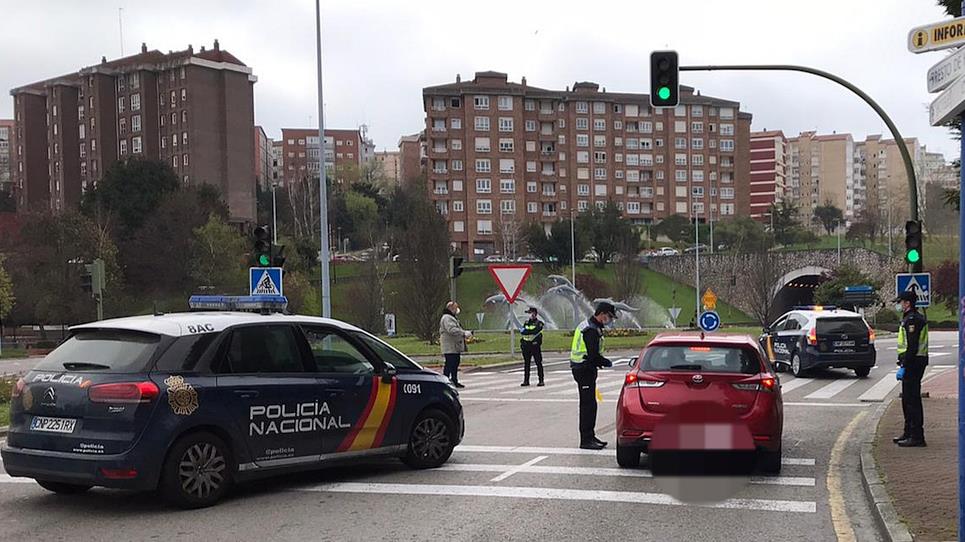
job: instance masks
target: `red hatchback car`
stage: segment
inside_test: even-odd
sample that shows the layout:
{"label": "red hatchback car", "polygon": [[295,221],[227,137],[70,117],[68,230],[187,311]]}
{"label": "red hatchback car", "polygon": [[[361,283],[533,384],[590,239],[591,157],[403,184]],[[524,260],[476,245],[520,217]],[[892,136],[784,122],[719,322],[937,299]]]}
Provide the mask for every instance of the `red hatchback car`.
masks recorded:
{"label": "red hatchback car", "polygon": [[669,416],[673,420],[685,405],[702,405],[696,412],[707,414],[703,423],[710,424],[725,414],[750,437],[746,441],[757,453],[757,465],[764,472],[779,473],[781,466],[783,419],[783,406],[780,384],[777,376],[757,342],[749,336],[721,335],[702,337],[696,334],[661,334],[651,341],[631,363],[618,403],[616,416],[617,460],[621,467],[639,466],[641,453],[647,453],[655,430]]}

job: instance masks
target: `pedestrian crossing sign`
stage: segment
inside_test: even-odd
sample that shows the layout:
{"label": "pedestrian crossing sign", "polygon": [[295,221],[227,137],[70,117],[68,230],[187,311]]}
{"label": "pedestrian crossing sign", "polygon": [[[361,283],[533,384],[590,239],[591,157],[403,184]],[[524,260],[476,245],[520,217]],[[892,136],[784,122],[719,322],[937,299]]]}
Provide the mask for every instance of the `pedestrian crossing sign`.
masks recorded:
{"label": "pedestrian crossing sign", "polygon": [[279,296],[283,295],[283,289],[282,268],[278,267],[271,267],[267,268],[257,267],[251,267],[249,270],[249,275],[250,295],[272,295]]}
{"label": "pedestrian crossing sign", "polygon": [[930,306],[931,292],[930,284],[931,280],[930,273],[918,273],[914,274],[896,274],[896,294],[900,294],[904,292],[912,292],[916,294],[917,298],[916,307],[921,308]]}

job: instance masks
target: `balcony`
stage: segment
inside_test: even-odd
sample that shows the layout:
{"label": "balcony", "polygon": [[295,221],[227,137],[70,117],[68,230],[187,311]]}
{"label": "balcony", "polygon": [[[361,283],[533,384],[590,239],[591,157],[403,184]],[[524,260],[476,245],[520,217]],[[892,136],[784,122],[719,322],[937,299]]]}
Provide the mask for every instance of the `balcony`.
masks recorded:
{"label": "balcony", "polygon": [[438,133],[443,133],[447,131],[446,127],[444,126],[433,126],[431,131]]}
{"label": "balcony", "polygon": [[447,195],[450,193],[449,192],[448,188],[442,188],[436,187],[438,188],[435,188],[433,193],[436,195]]}
{"label": "balcony", "polygon": [[557,211],[543,210],[542,212],[542,216],[545,217],[553,217],[557,216]]}
{"label": "balcony", "polygon": [[448,152],[448,149],[445,147],[433,147],[431,152],[438,154],[444,154]]}
{"label": "balcony", "polygon": [[556,174],[556,171],[554,170],[542,170],[541,173],[542,175],[547,176],[552,176]]}
{"label": "balcony", "polygon": [[542,192],[542,196],[547,197],[556,197],[558,192],[554,191],[549,191],[545,190]]}
{"label": "balcony", "polygon": [[431,171],[435,174],[448,174],[448,169],[446,168],[435,168]]}

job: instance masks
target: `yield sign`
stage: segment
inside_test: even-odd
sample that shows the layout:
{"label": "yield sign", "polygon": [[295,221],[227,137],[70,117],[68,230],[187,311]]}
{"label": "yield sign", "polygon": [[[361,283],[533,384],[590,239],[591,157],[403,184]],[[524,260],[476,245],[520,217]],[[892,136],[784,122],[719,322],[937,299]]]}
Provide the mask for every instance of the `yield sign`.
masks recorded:
{"label": "yield sign", "polygon": [[492,265],[487,268],[502,291],[508,303],[514,303],[521,291],[532,270],[532,265]]}

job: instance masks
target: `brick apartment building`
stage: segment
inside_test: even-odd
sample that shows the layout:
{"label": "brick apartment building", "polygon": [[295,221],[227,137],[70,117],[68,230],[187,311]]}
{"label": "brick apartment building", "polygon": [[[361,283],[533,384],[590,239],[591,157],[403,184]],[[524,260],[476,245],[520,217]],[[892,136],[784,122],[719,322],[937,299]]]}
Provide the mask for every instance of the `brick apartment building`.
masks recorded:
{"label": "brick apartment building", "polygon": [[425,131],[414,134],[401,137],[399,141],[399,182],[404,185],[417,181],[424,173],[424,168],[427,157],[425,146]]}
{"label": "brick apartment building", "polygon": [[400,151],[394,151],[384,150],[375,152],[375,158],[381,165],[383,173],[388,181],[392,184],[399,184],[400,180],[400,163],[401,155]]}
{"label": "brick apartment building", "polygon": [[787,140],[782,131],[765,131],[750,133],[750,217],[761,222],[769,223],[772,205],[778,203],[784,199],[787,180]]}
{"label": "brick apartment building", "polygon": [[268,138],[264,130],[261,126],[254,126],[254,173],[257,184],[264,189],[273,181],[273,144],[272,140]]}
{"label": "brick apartment building", "polygon": [[740,103],[701,95],[691,87],[681,87],[680,107],[656,110],[650,107],[648,95],[607,92],[596,83],[582,82],[562,90],[548,90],[508,81],[506,73],[478,72],[473,80],[423,88],[428,189],[439,210],[448,217],[454,247],[475,259],[497,251],[500,233],[531,221],[548,224],[612,199],[634,223],[651,223],[677,213],[703,221],[725,219],[750,212],[750,114],[739,111]]}
{"label": "brick apartment building", "polygon": [[[854,173],[855,182],[860,188],[863,200],[858,208],[878,209],[881,224],[890,222],[896,229],[903,228],[904,221],[910,219],[908,175],[895,139],[882,139],[880,135],[868,135],[864,141],[855,144]],[[926,177],[926,156],[929,154],[916,138],[906,138],[905,142],[916,170],[916,177]],[[927,179],[919,178],[917,183],[920,209],[924,202],[924,191]]]}
{"label": "brick apartment building", "polygon": [[16,143],[14,139],[15,133],[15,123],[13,119],[0,119],[0,190],[9,193],[12,189],[14,166],[14,154],[16,147]]}
{"label": "brick apartment building", "polygon": [[[281,166],[280,177],[285,181],[293,181],[301,179],[311,179],[319,177],[319,146],[318,129],[283,128],[281,139]],[[364,130],[326,129],[326,156],[325,160],[328,173],[339,177],[341,173],[352,167],[359,167],[368,159],[374,157],[374,144],[365,135]]]}
{"label": "brick apartment building", "polygon": [[77,205],[84,190],[90,189],[113,162],[133,155],[167,161],[185,184],[209,183],[219,187],[229,207],[232,223],[250,223],[255,217],[255,170],[253,144],[253,86],[257,79],[250,68],[214,41],[214,48],[163,53],[143,46],[138,54],[84,68],[80,71],[13,89],[17,146],[14,181],[20,209],[43,208],[58,210]]}

